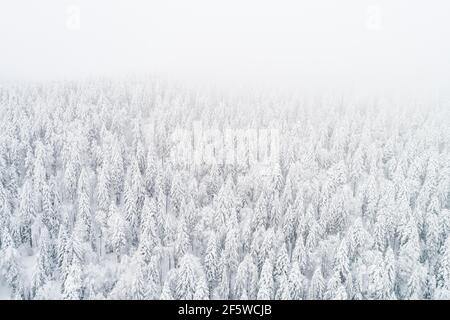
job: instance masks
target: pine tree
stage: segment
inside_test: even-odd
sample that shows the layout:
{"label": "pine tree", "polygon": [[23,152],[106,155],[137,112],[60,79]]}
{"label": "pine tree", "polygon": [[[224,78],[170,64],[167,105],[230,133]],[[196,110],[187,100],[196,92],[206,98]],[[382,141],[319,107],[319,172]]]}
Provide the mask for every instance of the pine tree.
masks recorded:
{"label": "pine tree", "polygon": [[247,261],[248,283],[247,287],[248,289],[248,297],[251,299],[256,299],[258,290],[258,282],[259,280],[258,275],[258,271],[257,267],[249,255],[248,254],[244,260],[245,261]]}
{"label": "pine tree", "polygon": [[204,276],[202,276],[198,279],[194,294],[193,299],[196,300],[208,300],[209,298],[209,291],[208,287],[207,282]]}
{"label": "pine tree", "polygon": [[438,219],[439,219],[437,214],[433,213],[433,209],[429,208],[430,211],[427,213],[425,233],[426,242],[427,254],[428,259],[434,264],[436,261],[437,256],[440,249],[440,229],[438,223]]}
{"label": "pine tree", "polygon": [[304,245],[303,237],[300,235],[301,236],[297,236],[297,239],[292,254],[292,259],[293,263],[294,261],[298,263],[298,267],[299,266],[301,271],[304,271],[307,266],[308,262],[308,257]]}
{"label": "pine tree", "polygon": [[133,266],[135,270],[134,278],[132,283],[132,287],[131,298],[134,300],[143,300],[147,299],[147,284],[148,286],[147,278],[144,271],[144,267],[141,262],[138,258],[135,262],[134,266]]}
{"label": "pine tree", "polygon": [[237,233],[235,229],[231,229],[227,234],[225,241],[224,258],[225,261],[230,272],[234,273],[236,270],[239,262],[238,241],[238,237]]}
{"label": "pine tree", "polygon": [[34,293],[48,281],[52,278],[52,271],[54,270],[53,257],[49,234],[45,227],[44,228],[41,234],[39,254],[38,255],[36,264],[33,276],[33,289]]}
{"label": "pine tree", "polygon": [[267,227],[268,212],[267,205],[267,200],[264,193],[261,193],[261,194],[256,203],[255,202],[254,214],[253,227],[256,228],[262,227],[265,228]]}
{"label": "pine tree", "polygon": [[309,288],[308,295],[308,299],[315,300],[319,300],[323,299],[325,291],[325,281],[322,275],[322,273],[320,267],[319,267],[314,271]]}
{"label": "pine tree", "polygon": [[[409,298],[412,293],[410,287],[411,280],[412,275],[417,276],[417,274],[413,274],[413,269],[419,266],[420,253],[419,238],[416,223],[411,216],[408,221],[402,226],[400,233],[400,240],[401,242],[399,250],[399,255],[397,260],[400,292],[404,298]],[[414,285],[418,282],[414,280]]]}
{"label": "pine tree", "polygon": [[334,273],[330,278],[328,281],[326,291],[324,297],[329,300],[346,300],[348,296],[345,288],[342,284],[341,281],[341,277],[338,273]]}
{"label": "pine tree", "polygon": [[89,241],[90,239],[92,224],[92,216],[90,208],[90,199],[89,195],[90,191],[88,178],[86,169],[82,168],[79,178],[78,185],[78,206],[77,219],[80,219],[80,222],[83,226],[83,233],[80,238],[84,241]]}
{"label": "pine tree", "polygon": [[3,247],[0,252],[0,275],[9,286],[12,290],[12,294],[16,296],[21,299],[26,298],[22,293],[24,288],[23,287],[24,283],[23,274],[23,267],[20,261],[20,256],[17,249],[10,245]]}
{"label": "pine tree", "polygon": [[105,211],[105,212],[109,210],[110,204],[110,196],[108,186],[108,178],[109,180],[105,167],[105,163],[100,169],[99,171],[96,188],[96,193],[97,207],[101,210]]}
{"label": "pine tree", "polygon": [[57,245],[56,252],[57,250],[56,258],[57,264],[59,268],[62,268],[64,259],[64,256],[66,251],[68,239],[68,234],[66,226],[63,222],[60,227],[57,239]]}
{"label": "pine tree", "polygon": [[185,254],[180,261],[180,265],[177,271],[176,282],[175,288],[176,288],[176,299],[190,300],[194,299],[194,295],[196,290],[196,285],[198,280],[197,275],[198,262],[196,258],[190,254]]}
{"label": "pine tree", "polygon": [[109,167],[110,173],[109,177],[110,179],[109,184],[113,193],[115,201],[118,201],[123,190],[124,166],[122,152],[119,142],[116,139],[112,147],[109,161]]}
{"label": "pine tree", "polygon": [[177,213],[179,211],[182,203],[185,197],[184,183],[183,182],[181,174],[177,171],[174,175],[172,181],[170,192],[170,198],[173,205]]}
{"label": "pine tree", "polygon": [[387,289],[389,293],[388,299],[395,299],[395,292],[396,274],[395,257],[392,248],[389,248],[386,253],[384,259],[385,267],[385,271],[384,275],[386,283]]}
{"label": "pine tree", "polygon": [[259,300],[270,300],[274,298],[274,289],[273,268],[272,263],[270,259],[266,259],[263,266],[259,282],[259,288],[257,296],[258,301]]}
{"label": "pine tree", "polygon": [[282,209],[280,201],[278,194],[276,194],[273,201],[271,203],[269,213],[269,218],[268,216],[269,221],[268,224],[272,226],[279,226],[282,213]]}
{"label": "pine tree", "polygon": [[239,265],[237,269],[234,286],[234,292],[237,297],[240,297],[245,294],[248,297],[247,289],[248,283],[247,263],[244,259]]}
{"label": "pine tree", "polygon": [[288,278],[286,274],[282,274],[280,277],[279,284],[275,297],[275,299],[280,300],[291,300],[290,284],[289,283]]}
{"label": "pine tree", "polygon": [[143,207],[142,211],[141,228],[141,236],[146,236],[153,246],[157,245],[160,241],[160,237],[161,231],[158,229],[161,223],[159,220],[156,204],[154,198],[145,198]]}
{"label": "pine tree", "polygon": [[425,286],[426,271],[425,267],[418,262],[414,268],[413,267],[412,273],[408,279],[406,286],[406,292],[404,292],[404,296],[406,299],[410,299],[414,300],[423,299],[424,288]]}
{"label": "pine tree", "polygon": [[128,173],[126,180],[124,190],[124,200],[125,218],[130,226],[130,232],[134,237],[133,242],[137,244],[137,234],[138,218],[137,197],[136,193],[135,193],[131,184],[131,179]]}
{"label": "pine tree", "polygon": [[306,240],[306,243],[305,248],[306,248],[308,252],[313,252],[321,239],[322,229],[318,222],[314,219],[313,218],[308,226],[309,230]]}
{"label": "pine tree", "polygon": [[121,255],[127,252],[128,248],[128,242],[126,221],[123,214],[115,204],[116,203],[111,203],[110,214],[112,223],[111,227],[111,239],[113,248],[118,260],[120,260]]}
{"label": "pine tree", "polygon": [[206,278],[211,289],[215,282],[218,278],[219,266],[219,259],[218,254],[217,241],[216,236],[214,232],[212,232],[209,238],[204,257],[204,264],[205,268]]}
{"label": "pine tree", "polygon": [[174,300],[174,296],[173,298],[169,283],[167,280],[163,287],[160,298],[162,300]]}
{"label": "pine tree", "polygon": [[290,272],[289,275],[289,286],[291,290],[291,298],[294,300],[300,300],[304,298],[305,294],[305,277],[301,274],[300,267],[297,261],[294,261],[291,266]]}
{"label": "pine tree", "polygon": [[180,258],[187,253],[188,253],[191,246],[190,235],[189,237],[188,229],[187,220],[186,222],[185,216],[182,216],[178,226],[175,245],[175,253],[177,258]]}
{"label": "pine tree", "polygon": [[283,227],[283,233],[285,236],[288,242],[293,242],[295,238],[296,222],[296,214],[291,206],[288,206],[284,216]]}
{"label": "pine tree", "polygon": [[222,257],[221,264],[221,274],[219,284],[218,282],[217,292],[219,299],[221,299],[225,300],[230,299],[230,286],[229,273],[228,268],[223,258]]}
{"label": "pine tree", "polygon": [[450,237],[448,237],[440,260],[440,264],[439,273],[437,276],[439,288],[440,288],[444,291],[450,293]]}
{"label": "pine tree", "polygon": [[58,201],[55,199],[54,190],[51,189],[49,184],[45,183],[43,186],[42,195],[42,209],[43,211],[42,216],[42,220],[46,227],[49,231],[50,235],[56,236],[58,225],[59,224],[57,212],[55,210],[54,202]]}
{"label": "pine tree", "polygon": [[176,274],[175,269],[170,269],[172,270],[169,270],[166,276],[166,279],[163,286],[161,293],[160,299],[163,300],[174,300],[174,297],[172,289],[173,283],[176,279]]}
{"label": "pine tree", "polygon": [[30,180],[26,180],[20,193],[19,214],[20,242],[29,246],[32,247],[31,226],[34,219],[35,213],[35,205],[33,195],[32,185]]}
{"label": "pine tree", "polygon": [[64,299],[73,300],[78,300],[83,299],[83,283],[81,267],[78,262],[74,261],[70,267],[68,273],[67,277],[64,283],[64,287],[63,296]]}
{"label": "pine tree", "polygon": [[283,242],[278,252],[278,254],[275,263],[274,269],[274,273],[275,279],[278,279],[278,277],[285,276],[287,277],[290,263],[286,247],[286,244]]}
{"label": "pine tree", "polygon": [[339,275],[341,283],[345,283],[350,273],[350,261],[349,263],[347,244],[345,240],[346,239],[342,240],[337,250],[335,262],[334,267],[334,271]]}

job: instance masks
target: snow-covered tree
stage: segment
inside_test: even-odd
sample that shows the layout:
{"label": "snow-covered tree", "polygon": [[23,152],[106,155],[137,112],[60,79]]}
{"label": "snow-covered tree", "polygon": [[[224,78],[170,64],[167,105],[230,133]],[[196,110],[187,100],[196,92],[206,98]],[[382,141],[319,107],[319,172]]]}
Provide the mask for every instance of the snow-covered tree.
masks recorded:
{"label": "snow-covered tree", "polygon": [[272,263],[270,259],[266,259],[263,266],[259,282],[259,289],[257,295],[257,299],[260,300],[267,300],[274,299],[274,290],[273,267]]}

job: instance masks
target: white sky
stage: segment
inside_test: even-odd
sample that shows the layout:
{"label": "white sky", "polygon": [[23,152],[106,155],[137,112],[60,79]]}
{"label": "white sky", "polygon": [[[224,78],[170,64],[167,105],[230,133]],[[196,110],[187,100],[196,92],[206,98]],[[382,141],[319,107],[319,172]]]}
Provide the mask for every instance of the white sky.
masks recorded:
{"label": "white sky", "polygon": [[[238,81],[245,80],[297,81],[314,85],[334,85],[338,84],[387,87],[422,86],[446,88],[450,82],[450,2],[446,0],[388,0],[384,1],[346,0],[147,0],[0,0],[0,80],[70,78],[89,75],[155,71],[197,79]],[[65,25],[69,17],[66,8],[71,5],[77,5],[80,10],[80,30],[71,30]]]}

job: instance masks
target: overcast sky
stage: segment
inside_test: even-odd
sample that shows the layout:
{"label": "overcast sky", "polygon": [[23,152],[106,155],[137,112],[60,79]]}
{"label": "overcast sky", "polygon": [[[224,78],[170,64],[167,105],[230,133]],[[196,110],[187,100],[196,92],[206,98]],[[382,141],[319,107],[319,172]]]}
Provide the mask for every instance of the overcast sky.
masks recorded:
{"label": "overcast sky", "polygon": [[298,81],[311,84],[339,84],[375,86],[398,86],[421,85],[444,88],[450,83],[450,2],[446,0],[395,0],[377,1],[355,0],[220,0],[31,0],[1,0],[0,8],[0,80],[72,78],[89,75],[155,72],[206,80],[226,79],[230,81],[258,79],[270,79],[274,81]]}

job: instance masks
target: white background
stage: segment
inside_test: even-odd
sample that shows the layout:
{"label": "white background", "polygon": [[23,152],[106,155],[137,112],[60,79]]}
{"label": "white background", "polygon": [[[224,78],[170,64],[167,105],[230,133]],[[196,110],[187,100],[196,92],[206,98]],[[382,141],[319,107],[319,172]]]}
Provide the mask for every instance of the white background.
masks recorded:
{"label": "white background", "polygon": [[[199,80],[232,82],[264,80],[280,83],[298,83],[321,86],[333,86],[337,85],[379,88],[414,88],[447,89],[450,77],[450,2],[443,0],[401,0],[379,1],[351,0],[318,0],[312,1],[276,0],[86,0],[72,1],[50,0],[1,0],[0,8],[0,79],[4,81],[67,78],[89,75],[157,72]],[[80,30],[67,28],[68,13],[66,8],[75,4],[80,10]],[[373,29],[371,19],[379,20]],[[374,17],[373,8],[381,14]]]}

